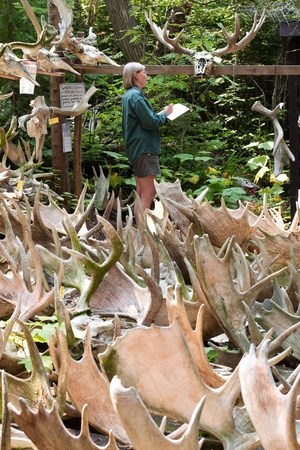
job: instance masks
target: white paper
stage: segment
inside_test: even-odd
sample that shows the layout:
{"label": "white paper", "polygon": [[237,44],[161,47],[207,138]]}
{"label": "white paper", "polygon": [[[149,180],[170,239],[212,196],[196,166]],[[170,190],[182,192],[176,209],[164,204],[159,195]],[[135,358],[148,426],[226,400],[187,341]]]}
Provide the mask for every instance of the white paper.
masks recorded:
{"label": "white paper", "polygon": [[171,120],[171,121],[175,119],[190,110],[189,109],[189,108],[183,104],[177,103],[173,105],[173,112],[167,116],[167,119]]}
{"label": "white paper", "polygon": [[60,107],[63,109],[72,110],[75,106],[77,104],[81,101],[85,94],[85,83],[81,83],[77,82],[79,83],[62,83],[59,85],[60,93]]}
{"label": "white paper", "polygon": [[[34,94],[35,87],[34,83],[23,77],[20,78],[19,86],[19,90],[20,94]],[[30,74],[33,79],[36,80],[37,68],[37,64],[38,63],[34,62],[23,61],[23,63],[27,70]]]}
{"label": "white paper", "polygon": [[62,123],[62,131],[63,149],[63,153],[71,152],[72,150],[72,142],[71,138],[70,127],[68,122],[64,122],[66,123]]}

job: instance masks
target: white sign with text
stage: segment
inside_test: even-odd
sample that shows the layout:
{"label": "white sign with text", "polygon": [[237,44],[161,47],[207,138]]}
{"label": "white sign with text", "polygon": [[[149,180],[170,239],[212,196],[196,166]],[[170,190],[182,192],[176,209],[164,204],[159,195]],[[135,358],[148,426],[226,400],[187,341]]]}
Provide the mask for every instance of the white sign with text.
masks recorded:
{"label": "white sign with text", "polygon": [[83,83],[63,83],[61,84],[60,85],[60,106],[62,109],[71,110],[75,107],[74,106],[80,102],[85,94],[85,84]]}

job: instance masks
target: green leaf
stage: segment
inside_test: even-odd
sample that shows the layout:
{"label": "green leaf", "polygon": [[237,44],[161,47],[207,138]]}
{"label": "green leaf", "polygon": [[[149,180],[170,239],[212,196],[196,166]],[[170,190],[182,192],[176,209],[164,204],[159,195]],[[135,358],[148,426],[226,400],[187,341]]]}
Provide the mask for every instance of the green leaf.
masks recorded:
{"label": "green leaf", "polygon": [[250,201],[254,198],[246,194],[246,193],[243,188],[237,187],[233,187],[231,188],[225,189],[222,194],[222,195],[227,206],[227,207],[235,209],[238,205],[238,202],[242,200],[246,201]]}
{"label": "green leaf", "polygon": [[[46,355],[40,355],[42,360],[43,365],[45,369],[48,373],[52,371],[53,370],[53,366],[52,359],[50,356]],[[32,370],[32,361],[30,357],[24,357],[26,358],[21,358],[18,363],[24,365],[26,370],[29,372],[33,371]]]}
{"label": "green leaf", "polygon": [[254,179],[255,184],[256,183],[260,180],[259,179],[263,178],[263,177],[266,173],[270,171],[271,170],[267,167],[262,167],[257,173]]}
{"label": "green leaf", "polygon": [[250,169],[251,170],[256,170],[262,167],[265,167],[268,162],[270,158],[266,155],[260,155],[250,159],[247,163],[247,165]]}
{"label": "green leaf", "polygon": [[50,337],[54,334],[55,330],[55,329],[60,327],[58,323],[54,323],[48,323],[44,325],[40,328],[34,328],[31,332],[31,334],[35,342],[46,343],[49,341]]}
{"label": "green leaf", "polygon": [[213,158],[209,156],[196,156],[195,159],[195,161],[200,161],[207,162],[211,160]]}
{"label": "green leaf", "polygon": [[209,347],[205,347],[205,349],[206,355],[209,361],[210,362],[212,363],[216,361],[218,357],[218,355],[217,351]]}
{"label": "green leaf", "polygon": [[124,155],[119,155],[121,154],[116,152],[110,151],[105,151],[102,153],[104,153],[109,156],[111,156],[111,157],[116,159],[123,158],[124,158]]}
{"label": "green leaf", "polygon": [[270,150],[270,151],[272,150],[274,146],[274,142],[272,141],[269,141],[259,144],[258,148],[261,149],[261,148],[266,150]]}
{"label": "green leaf", "polygon": [[194,156],[191,154],[185,153],[182,153],[174,155],[174,158],[177,158],[181,160],[181,161],[192,160],[194,159]]}

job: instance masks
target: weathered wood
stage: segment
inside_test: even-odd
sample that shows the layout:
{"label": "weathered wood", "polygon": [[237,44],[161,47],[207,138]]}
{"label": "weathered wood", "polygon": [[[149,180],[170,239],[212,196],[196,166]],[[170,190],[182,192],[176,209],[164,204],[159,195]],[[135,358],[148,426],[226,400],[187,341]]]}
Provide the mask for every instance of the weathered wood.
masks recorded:
{"label": "weathered wood", "polygon": [[[241,75],[264,76],[274,76],[278,75],[283,76],[300,75],[300,65],[218,65],[213,68],[212,75],[220,75],[237,76]],[[193,65],[150,65],[146,67],[148,74],[153,75],[194,75],[194,70]],[[93,73],[94,74],[110,74],[121,75],[124,66],[101,65],[95,66],[89,66],[78,64],[72,65],[72,67],[80,73],[85,74]],[[64,75],[64,72],[50,72],[46,74],[51,77],[60,77]],[[19,79],[18,77],[4,74],[0,74],[0,78]],[[37,74],[45,75],[44,71],[39,71],[38,69]]]}
{"label": "weathered wood", "polygon": [[[213,68],[212,75],[226,75],[230,76],[247,75],[259,76],[294,75],[300,75],[300,65],[217,65]],[[159,74],[164,75],[194,75],[194,69],[192,63],[191,65],[150,65],[146,67],[148,74],[153,75]],[[84,74],[88,73],[99,74],[122,74],[123,66],[100,65],[96,66],[88,66],[76,64],[72,67],[79,72]]]}
{"label": "weathered wood", "polygon": [[[52,123],[51,130],[51,138],[52,160],[52,167],[56,174],[57,189],[59,193],[70,192],[70,186],[68,166],[68,159],[67,154],[63,153],[62,144],[62,129],[61,125],[63,120],[66,120],[57,114],[56,122]],[[50,98],[51,106],[60,107],[60,97],[59,86],[63,81],[65,77],[50,77]],[[58,28],[59,19],[60,21],[58,10],[51,0],[48,0],[48,9],[49,23]]]}
{"label": "weathered wood", "polygon": [[[37,70],[37,74],[40,75],[45,75],[53,77],[60,77],[64,76],[64,72],[49,72],[45,73],[45,71],[39,70]],[[20,78],[16,76],[2,73],[0,73],[0,78],[2,78],[14,80],[19,80]]]}
{"label": "weathered wood", "polygon": [[[82,191],[82,114],[74,118],[74,132],[73,155],[73,192],[76,197],[79,198]],[[76,77],[76,82],[83,82],[83,75],[81,75]]]}
{"label": "weathered wood", "polygon": [[[215,66],[212,71],[212,75],[251,75],[255,76],[300,75],[300,65],[277,65],[256,65],[252,66],[248,65],[223,65]],[[149,75],[194,75],[194,68],[192,64],[189,65],[157,65],[145,66]],[[121,75],[123,71],[123,66],[116,66],[101,64],[97,66],[87,66],[83,64],[75,64],[71,66],[80,73],[83,74],[90,73],[102,75]],[[46,74],[51,77],[60,77],[65,74],[62,72],[52,72]],[[9,78],[16,81],[19,77],[0,74],[0,78]],[[44,71],[39,70],[36,72],[40,75],[45,75]]]}
{"label": "weathered wood", "polygon": [[[294,155],[294,162],[291,162],[290,167],[290,194],[291,216],[293,216],[297,209],[298,193],[300,181],[299,174],[299,146],[300,138],[298,122],[300,103],[299,97],[300,91],[300,80],[298,72],[288,77],[288,101],[289,145],[291,150]],[[300,63],[298,48],[299,50],[300,36],[294,36],[285,40],[284,43],[285,56],[287,64],[296,66]]]}
{"label": "weathered wood", "polygon": [[[220,75],[237,76],[241,75],[264,76],[274,76],[278,75],[283,76],[300,75],[300,65],[219,65],[214,67],[211,74],[214,75]],[[147,72],[151,75],[194,75],[194,69],[192,63],[191,65],[146,65]],[[76,64],[71,66],[80,73],[85,74],[93,73],[102,75],[109,74],[121,75],[123,71],[123,66],[101,65],[91,66]],[[50,72],[46,74],[51,77],[60,77],[65,74],[62,72]],[[18,80],[19,78],[15,76],[10,76],[6,74],[0,74],[0,78],[14,79]],[[41,75],[46,75],[44,71],[37,70],[37,73]]]}

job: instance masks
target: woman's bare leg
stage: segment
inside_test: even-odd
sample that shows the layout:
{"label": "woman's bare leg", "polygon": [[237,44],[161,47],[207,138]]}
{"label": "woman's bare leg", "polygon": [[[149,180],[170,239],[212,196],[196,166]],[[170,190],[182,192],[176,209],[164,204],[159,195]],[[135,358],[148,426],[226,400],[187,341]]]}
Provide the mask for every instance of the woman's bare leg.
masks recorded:
{"label": "woman's bare leg", "polygon": [[[136,191],[139,197],[140,197],[142,210],[143,211],[148,208],[149,210],[151,206],[156,194],[155,186],[154,185],[154,180],[157,178],[153,175],[149,175],[145,177],[136,177]],[[135,202],[134,207],[134,213],[137,225],[139,221],[139,215],[140,213],[137,202]]]}

